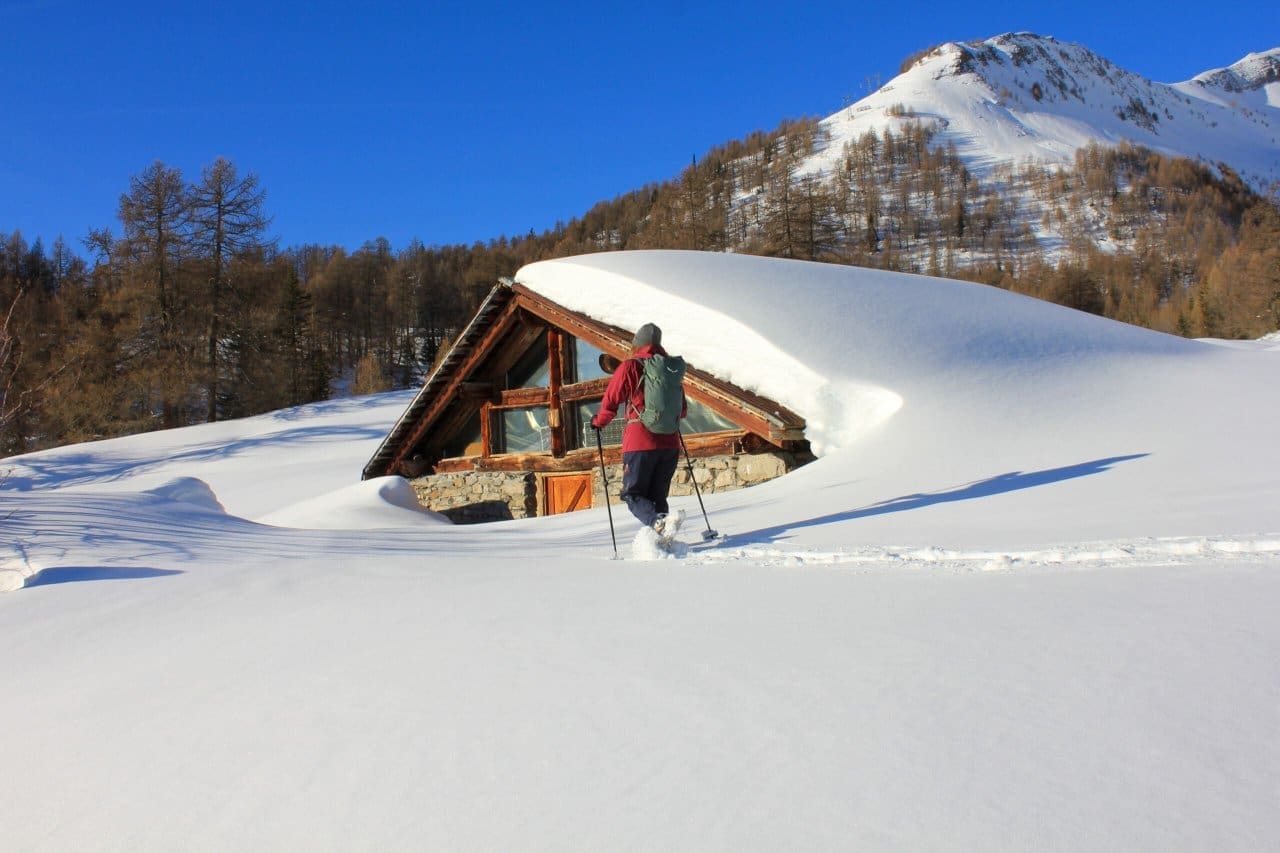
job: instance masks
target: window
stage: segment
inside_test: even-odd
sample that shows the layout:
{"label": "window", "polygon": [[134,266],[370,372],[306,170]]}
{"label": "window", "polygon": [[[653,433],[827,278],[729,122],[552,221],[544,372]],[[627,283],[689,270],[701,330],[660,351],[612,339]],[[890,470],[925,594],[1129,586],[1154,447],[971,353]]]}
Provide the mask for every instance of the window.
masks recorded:
{"label": "window", "polygon": [[506,453],[527,453],[546,452],[551,450],[551,431],[548,421],[548,409],[544,407],[528,407],[513,409],[503,409],[496,412],[495,452]]}
{"label": "window", "polygon": [[606,378],[610,376],[601,366],[601,357],[604,353],[586,341],[573,338],[575,372],[573,378],[566,377],[566,382],[583,382],[595,379]]}
{"label": "window", "polygon": [[738,429],[737,425],[712,410],[700,402],[691,398],[687,398],[687,415],[682,427],[683,432],[690,434],[712,432]]}
{"label": "window", "polygon": [[[687,416],[681,423],[681,432],[687,435],[740,429],[737,425],[712,410],[697,400],[687,397]],[[600,407],[600,399],[576,403],[571,414],[573,431],[577,441],[576,447],[594,447],[596,440],[590,421]],[[620,411],[618,415],[601,433],[602,443],[606,446],[621,444],[626,421],[625,413]]]}
{"label": "window", "polygon": [[550,377],[547,345],[545,337],[541,337],[512,368],[506,375],[506,389],[537,388],[549,387]]}
{"label": "window", "polygon": [[[596,446],[595,430],[591,425],[591,419],[599,410],[601,401],[598,399],[575,404],[572,408],[571,421],[576,441],[575,448],[590,448]],[[602,444],[606,446],[621,444],[623,431],[625,427],[625,419],[621,413],[601,433]]]}
{"label": "window", "polygon": [[506,373],[501,402],[490,407],[491,445],[490,452],[494,454],[519,453],[544,453],[552,451],[552,431],[546,402],[551,382],[547,335],[541,335]]}

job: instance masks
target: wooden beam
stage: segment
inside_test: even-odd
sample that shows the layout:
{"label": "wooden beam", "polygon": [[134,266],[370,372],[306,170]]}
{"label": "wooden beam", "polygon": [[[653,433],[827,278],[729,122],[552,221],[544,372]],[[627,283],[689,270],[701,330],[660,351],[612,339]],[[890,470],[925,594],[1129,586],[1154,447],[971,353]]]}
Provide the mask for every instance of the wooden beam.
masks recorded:
{"label": "wooden beam", "polygon": [[[435,473],[454,473],[474,471],[517,472],[528,471],[552,473],[590,470],[599,465],[599,451],[595,448],[582,448],[568,452],[562,457],[555,457],[548,454],[504,454],[487,457],[463,457],[440,460],[434,467]],[[690,456],[700,458],[714,456],[738,455],[744,452],[744,446],[751,434],[741,429],[689,436],[684,439]],[[605,464],[620,464],[622,460],[621,446],[604,447]]]}
{"label": "wooden beam", "polygon": [[619,358],[625,358],[630,355],[632,334],[621,328],[607,325],[591,319],[581,314],[562,307],[520,284],[514,284],[512,288],[519,302],[529,311],[551,324],[571,332],[574,336],[586,340],[598,348]]}
{"label": "wooden beam", "polygon": [[602,378],[564,386],[560,390],[562,402],[571,403],[602,398],[610,380],[606,378]]}
{"label": "wooden beam", "polygon": [[[592,467],[592,459],[597,457],[576,451],[563,457],[557,458],[549,455],[537,454],[506,454],[489,457],[469,457],[441,460],[435,467],[436,473],[454,473],[476,471],[517,473],[530,471],[541,472],[566,472],[588,470]],[[620,461],[621,455],[619,450],[616,461]]]}
{"label": "wooden beam", "polygon": [[520,388],[500,392],[495,403],[505,408],[514,407],[545,406],[549,404],[549,392],[547,388]]}
{"label": "wooden beam", "polygon": [[563,352],[563,333],[553,326],[548,328],[547,337],[549,385],[548,390],[548,423],[551,433],[551,451],[553,456],[560,457],[565,455],[567,443],[562,414],[560,394],[564,361]]}
{"label": "wooden beam", "polygon": [[466,381],[460,384],[458,390],[458,399],[489,401],[497,399],[498,390],[493,382]]}

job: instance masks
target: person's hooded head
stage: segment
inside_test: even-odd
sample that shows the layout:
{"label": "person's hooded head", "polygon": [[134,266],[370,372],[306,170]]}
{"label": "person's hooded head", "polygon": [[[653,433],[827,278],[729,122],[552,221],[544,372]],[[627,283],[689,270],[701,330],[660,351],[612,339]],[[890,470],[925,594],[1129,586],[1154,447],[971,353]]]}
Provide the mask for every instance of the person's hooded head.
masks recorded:
{"label": "person's hooded head", "polygon": [[636,332],[632,342],[634,349],[640,349],[646,346],[661,346],[661,340],[662,334],[661,329],[652,323],[645,323]]}

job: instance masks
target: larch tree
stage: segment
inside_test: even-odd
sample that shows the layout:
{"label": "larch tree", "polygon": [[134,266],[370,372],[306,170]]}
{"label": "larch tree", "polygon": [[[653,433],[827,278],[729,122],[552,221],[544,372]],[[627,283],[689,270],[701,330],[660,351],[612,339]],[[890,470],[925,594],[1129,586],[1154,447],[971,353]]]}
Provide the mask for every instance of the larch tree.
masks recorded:
{"label": "larch tree", "polygon": [[186,391],[183,324],[186,319],[186,295],[182,291],[178,271],[185,254],[188,235],[189,196],[180,171],[157,161],[139,175],[131,178],[129,192],[121,196],[118,215],[124,230],[124,247],[131,270],[145,289],[153,291],[156,310],[154,327],[147,336],[152,344],[161,401],[163,426],[168,427],[181,426],[180,402]]}
{"label": "larch tree", "polygon": [[192,248],[208,263],[207,300],[208,323],[206,347],[206,369],[207,421],[212,422],[218,418],[219,383],[224,297],[232,285],[230,271],[234,257],[264,246],[264,235],[270,221],[263,213],[265,191],[260,187],[257,175],[250,173],[242,178],[233,163],[220,157],[203,169],[200,183],[192,188],[190,198]]}

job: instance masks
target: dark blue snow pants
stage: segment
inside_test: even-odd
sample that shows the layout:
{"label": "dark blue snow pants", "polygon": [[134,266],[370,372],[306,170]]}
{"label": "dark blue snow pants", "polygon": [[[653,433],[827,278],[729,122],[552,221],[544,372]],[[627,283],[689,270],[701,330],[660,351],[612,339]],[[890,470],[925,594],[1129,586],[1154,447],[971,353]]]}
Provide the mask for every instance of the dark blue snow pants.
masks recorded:
{"label": "dark blue snow pants", "polygon": [[623,483],[621,497],[635,517],[646,526],[651,526],[658,515],[668,513],[668,495],[671,481],[678,466],[679,452],[676,448],[627,452],[623,453]]}

